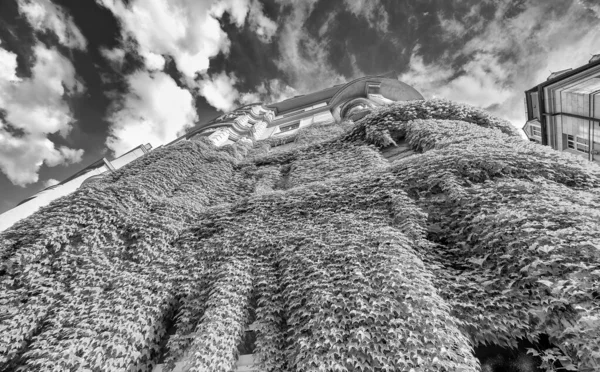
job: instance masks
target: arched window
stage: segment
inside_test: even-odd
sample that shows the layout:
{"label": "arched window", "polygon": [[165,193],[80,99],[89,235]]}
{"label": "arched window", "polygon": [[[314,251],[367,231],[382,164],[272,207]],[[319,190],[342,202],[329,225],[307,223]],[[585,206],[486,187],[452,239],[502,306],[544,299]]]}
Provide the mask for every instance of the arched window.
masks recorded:
{"label": "arched window", "polygon": [[340,116],[342,120],[347,119],[351,119],[358,114],[371,108],[375,107],[375,104],[369,100],[365,98],[356,98],[349,101],[342,105],[340,112]]}

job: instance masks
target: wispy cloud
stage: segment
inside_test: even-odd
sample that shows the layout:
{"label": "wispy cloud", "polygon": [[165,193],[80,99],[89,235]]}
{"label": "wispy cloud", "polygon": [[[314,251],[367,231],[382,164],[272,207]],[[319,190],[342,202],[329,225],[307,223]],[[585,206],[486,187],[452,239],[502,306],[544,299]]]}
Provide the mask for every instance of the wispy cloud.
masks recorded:
{"label": "wispy cloud", "polygon": [[74,23],[72,17],[65,12],[61,7],[53,3],[49,0],[18,0],[19,11],[25,16],[32,27],[37,31],[46,32],[46,31],[53,32],[57,37],[60,43],[70,48],[85,50],[87,45],[87,41]]}
{"label": "wispy cloud", "polygon": [[380,0],[344,0],[347,9],[356,16],[364,17],[369,23],[370,27],[375,28],[384,33],[388,31],[389,21],[389,15]]}
{"label": "wispy cloud", "polygon": [[[290,13],[279,22],[282,23],[279,40],[279,49],[280,55],[276,62],[277,67],[286,77],[293,89],[303,94],[344,82],[344,77],[340,75],[330,63],[326,39],[312,37],[307,31],[305,27],[306,22],[312,11],[316,2],[315,0],[286,2],[288,1],[279,0],[279,4],[290,6]],[[272,92],[276,97],[284,92]],[[282,84],[273,84],[273,87],[279,86],[286,87]]]}
{"label": "wispy cloud", "polygon": [[32,70],[32,76],[28,78],[19,78],[16,74],[16,55],[0,47],[0,108],[4,113],[4,118],[0,117],[0,168],[13,184],[21,186],[37,182],[39,169],[43,163],[49,166],[79,162],[84,150],[77,150],[62,146],[57,148],[47,137],[50,133],[59,133],[64,136],[70,132],[73,118],[69,108],[63,97],[82,92],[83,86],[76,78],[75,71],[71,62],[55,50],[38,43],[34,48],[35,61]]}
{"label": "wispy cloud", "polygon": [[262,4],[257,0],[252,0],[250,4],[249,16],[249,20],[252,30],[258,35],[259,39],[265,43],[270,43],[274,35],[278,29],[277,23],[269,18],[264,14]]}
{"label": "wispy cloud", "polygon": [[50,187],[56,185],[60,183],[61,182],[55,179],[50,178],[43,182],[43,187],[45,188]]}
{"label": "wispy cloud", "polygon": [[591,53],[600,52],[600,22],[580,2],[559,0],[544,1],[540,0],[529,0],[516,10],[513,2],[505,1],[497,2],[493,19],[487,20],[472,12],[459,19],[441,17],[443,32],[459,38],[466,38],[462,48],[456,51],[450,51],[442,58],[425,64],[419,48],[415,49],[411,58],[410,69],[398,78],[412,84],[426,96],[440,96],[486,108],[509,120],[516,126],[520,127],[524,124],[523,91],[544,81],[551,72],[588,63]]}

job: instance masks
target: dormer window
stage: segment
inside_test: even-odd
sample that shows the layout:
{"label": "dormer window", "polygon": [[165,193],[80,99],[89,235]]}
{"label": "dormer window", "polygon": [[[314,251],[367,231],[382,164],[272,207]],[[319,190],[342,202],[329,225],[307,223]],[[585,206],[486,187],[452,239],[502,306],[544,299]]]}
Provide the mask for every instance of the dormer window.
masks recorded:
{"label": "dormer window", "polygon": [[366,85],[366,90],[365,95],[367,96],[370,94],[380,94],[380,90],[381,84],[380,82],[368,82]]}

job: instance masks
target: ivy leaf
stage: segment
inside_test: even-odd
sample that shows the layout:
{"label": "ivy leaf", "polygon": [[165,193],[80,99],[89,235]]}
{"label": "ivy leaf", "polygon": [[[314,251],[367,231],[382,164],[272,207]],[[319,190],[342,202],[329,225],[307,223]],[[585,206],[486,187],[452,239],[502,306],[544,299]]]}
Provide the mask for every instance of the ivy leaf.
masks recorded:
{"label": "ivy leaf", "polygon": [[479,259],[475,258],[468,258],[467,261],[468,261],[479,266],[482,266],[483,262],[491,255],[489,254],[488,254],[484,256],[485,257]]}

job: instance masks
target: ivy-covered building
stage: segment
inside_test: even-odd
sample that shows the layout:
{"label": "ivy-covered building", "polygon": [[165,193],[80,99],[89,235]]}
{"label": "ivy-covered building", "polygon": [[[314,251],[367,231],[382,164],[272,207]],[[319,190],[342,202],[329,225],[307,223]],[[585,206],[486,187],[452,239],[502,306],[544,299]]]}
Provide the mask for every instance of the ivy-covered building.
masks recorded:
{"label": "ivy-covered building", "polygon": [[[203,123],[197,125],[190,131],[167,145],[202,136],[207,136],[217,146],[232,144],[245,138],[254,141],[269,138],[283,138],[296,132],[300,129],[317,123],[326,124],[351,118],[355,119],[366,113],[369,108],[393,102],[423,98],[420,93],[410,86],[398,81],[394,72],[382,75],[364,77],[320,91],[268,105],[259,103],[247,105]],[[15,207],[0,215],[0,232],[58,198],[69,194],[78,189],[111,173],[151,150],[151,144],[141,145],[110,161],[104,158],[98,160],[57,184],[48,187],[22,201]]]}
{"label": "ivy-covered building", "polygon": [[152,147],[150,144],[136,146],[137,147],[111,160],[104,157],[87,166],[55,185],[49,186],[22,201],[14,207],[5,212],[0,215],[0,232],[5,230],[20,220],[29,216],[34,213],[42,207],[47,205],[55,199],[68,195],[74,191],[104,176],[105,174],[113,172],[150,151]]}
{"label": "ivy-covered building", "polygon": [[[522,140],[516,128],[482,110],[444,100],[425,100],[413,89],[387,76],[370,77],[276,104],[246,106],[194,129],[178,140],[157,149],[54,202],[0,234],[0,371],[485,371],[533,371],[538,364],[548,371],[559,368],[589,372],[600,370],[600,167],[585,159]],[[521,348],[507,359],[489,353],[490,348],[506,349]]]}

